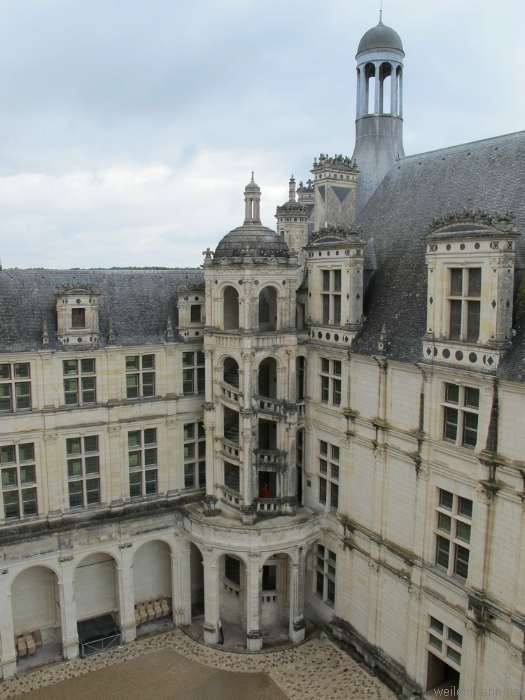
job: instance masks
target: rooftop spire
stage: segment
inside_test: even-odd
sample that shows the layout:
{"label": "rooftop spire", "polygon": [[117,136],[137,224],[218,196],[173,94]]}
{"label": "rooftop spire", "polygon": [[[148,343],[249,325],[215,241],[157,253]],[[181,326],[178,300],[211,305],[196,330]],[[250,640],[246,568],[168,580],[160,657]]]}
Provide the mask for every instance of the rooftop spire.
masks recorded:
{"label": "rooftop spire", "polygon": [[254,182],[254,174],[252,170],[252,177],[245,189],[245,218],[244,225],[251,224],[261,225],[260,216],[260,202],[261,194],[259,186]]}
{"label": "rooftop spire", "polygon": [[382,24],[382,20],[383,4],[383,0],[380,0],[380,11],[379,20],[379,24]]}
{"label": "rooftop spire", "polygon": [[289,183],[289,201],[291,202],[295,202],[296,200],[295,179],[292,173]]}

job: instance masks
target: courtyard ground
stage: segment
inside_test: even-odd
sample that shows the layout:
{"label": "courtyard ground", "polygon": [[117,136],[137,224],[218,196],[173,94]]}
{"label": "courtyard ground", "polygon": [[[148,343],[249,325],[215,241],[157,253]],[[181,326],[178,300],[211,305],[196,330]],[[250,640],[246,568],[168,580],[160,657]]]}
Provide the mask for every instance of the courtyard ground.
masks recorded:
{"label": "courtyard ground", "polygon": [[106,700],[217,700],[331,700],[395,700],[394,694],[375,678],[371,676],[336,646],[323,634],[300,645],[257,654],[228,652],[200,644],[187,636],[182,630],[176,630],[139,640],[122,648],[87,658],[58,663],[30,671],[0,684],[0,700],[21,696],[26,700],[91,700],[96,697]]}

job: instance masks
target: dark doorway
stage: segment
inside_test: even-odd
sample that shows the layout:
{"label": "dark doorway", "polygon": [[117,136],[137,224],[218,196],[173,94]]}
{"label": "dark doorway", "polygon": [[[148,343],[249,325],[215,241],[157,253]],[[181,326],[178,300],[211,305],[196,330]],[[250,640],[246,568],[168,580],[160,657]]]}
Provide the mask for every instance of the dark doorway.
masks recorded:
{"label": "dark doorway", "polygon": [[444,690],[448,691],[446,695],[453,698],[457,696],[460,680],[460,673],[447,664],[447,663],[430,652],[429,651],[428,658],[427,690],[439,690],[441,695],[445,695]]}

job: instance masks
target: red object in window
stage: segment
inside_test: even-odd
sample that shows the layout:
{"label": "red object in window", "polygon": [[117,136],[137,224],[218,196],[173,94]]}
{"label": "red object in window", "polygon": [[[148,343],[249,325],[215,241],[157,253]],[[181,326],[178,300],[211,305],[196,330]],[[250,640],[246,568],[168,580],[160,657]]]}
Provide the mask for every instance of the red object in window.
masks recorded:
{"label": "red object in window", "polygon": [[265,499],[270,498],[270,494],[269,489],[267,484],[264,484],[260,489],[260,497]]}

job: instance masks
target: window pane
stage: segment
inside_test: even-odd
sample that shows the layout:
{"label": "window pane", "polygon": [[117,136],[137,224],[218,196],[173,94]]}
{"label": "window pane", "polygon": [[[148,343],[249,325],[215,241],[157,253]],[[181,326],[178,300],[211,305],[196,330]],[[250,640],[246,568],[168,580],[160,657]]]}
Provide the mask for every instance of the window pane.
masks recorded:
{"label": "window pane", "polygon": [[455,340],[460,339],[461,331],[461,322],[462,302],[459,300],[450,300],[450,325],[449,338]]}
{"label": "window pane", "polygon": [[95,377],[86,377],[81,379],[82,385],[82,397],[83,403],[95,403]]}
{"label": "window pane", "polygon": [[198,351],[197,353],[196,362],[198,366],[204,366],[205,362],[205,357],[203,352],[202,351]]}
{"label": "window pane", "polygon": [[323,474],[327,474],[328,468],[327,469],[327,464],[328,464],[326,460],[320,459],[319,462],[319,468],[321,473]]}
{"label": "window pane", "polygon": [[130,497],[142,496],[142,490],[141,481],[142,475],[139,471],[139,473],[133,473],[129,475],[130,483]]}
{"label": "window pane", "polygon": [[437,542],[436,563],[448,569],[449,559],[450,544],[449,540],[443,538],[438,536],[437,538]]}
{"label": "window pane", "polygon": [[184,466],[184,482],[185,488],[195,488],[195,463],[191,463]]}
{"label": "window pane", "polygon": [[23,444],[19,446],[19,457],[20,461],[30,461],[34,460],[34,447],[33,443],[26,443],[28,444]]}
{"label": "window pane", "polygon": [[334,270],[333,273],[333,290],[336,291],[341,291],[341,270]]}
{"label": "window pane", "polygon": [[4,502],[4,511],[6,519],[11,518],[16,518],[20,517],[19,507],[18,500],[18,491],[10,491],[8,492],[4,492],[3,496]]}
{"label": "window pane", "polygon": [[321,361],[321,371],[326,374],[328,374],[330,369],[330,364],[328,359],[322,358]]}
{"label": "window pane", "polygon": [[330,321],[330,295],[326,294],[322,296],[323,310],[323,316],[322,320],[323,324],[328,324]]}
{"label": "window pane", "polygon": [[457,525],[457,532],[456,534],[457,538],[462,540],[468,543],[470,542],[471,532],[471,526],[458,520]]}
{"label": "window pane", "polygon": [[320,440],[320,454],[328,456],[328,444],[326,441]]}
{"label": "window pane", "polygon": [[341,403],[341,380],[332,380],[333,384],[333,405],[338,407]]}
{"label": "window pane", "polygon": [[462,283],[463,277],[463,268],[454,268],[450,270],[450,281],[451,279],[450,292],[451,296],[461,296],[463,287]]}
{"label": "window pane", "polygon": [[195,426],[194,422],[189,424],[184,424],[184,438],[185,442],[187,440],[194,439],[195,435]]}
{"label": "window pane", "polygon": [[331,477],[334,479],[338,480],[339,478],[339,466],[334,464],[331,464]]}
{"label": "window pane", "polygon": [[0,411],[12,411],[11,396],[11,387],[8,383],[4,385],[0,384]]}
{"label": "window pane", "polygon": [[324,575],[320,572],[316,572],[316,590],[317,594],[323,597],[324,593]]}
{"label": "window pane", "polygon": [[454,570],[456,574],[466,579],[468,575],[469,550],[457,545],[455,555],[455,563]]}
{"label": "window pane", "polygon": [[429,637],[429,641],[432,646],[441,651],[442,649],[442,641],[435,637],[434,635],[430,634]]}
{"label": "window pane", "polygon": [[205,438],[205,432],[204,425],[201,421],[199,424],[198,422],[198,437],[201,438]]}
{"label": "window pane", "polygon": [[144,397],[155,396],[155,373],[144,373],[142,376],[142,394]]}
{"label": "window pane", "polygon": [[331,451],[332,453],[332,459],[338,461],[340,452],[339,451],[339,447],[337,446],[332,445]]}
{"label": "window pane", "polygon": [[138,370],[139,368],[139,360],[138,356],[127,356],[126,359],[126,371]]}
{"label": "window pane", "polygon": [[84,450],[86,453],[93,452],[98,452],[98,436],[89,436],[84,438]]}
{"label": "window pane", "polygon": [[85,457],[85,470],[86,474],[99,474],[99,459],[97,455],[92,457]]}
{"label": "window pane", "polygon": [[330,380],[329,377],[321,376],[322,387],[320,388],[322,389],[321,394],[321,399],[323,403],[328,403],[329,399],[329,384]]}
{"label": "window pane", "polygon": [[70,508],[79,507],[83,505],[82,484],[81,480],[80,481],[72,482],[68,483],[69,495],[69,502]]}
{"label": "window pane", "polygon": [[194,443],[191,443],[184,446],[184,459],[193,459],[195,455],[195,447]]}
{"label": "window pane", "polygon": [[30,383],[18,383],[15,385],[16,407],[19,410],[28,409],[31,407],[30,402]]}
{"label": "window pane", "polygon": [[452,493],[442,489],[440,489],[440,498],[439,503],[441,507],[446,508],[451,510],[453,503],[453,495]]}
{"label": "window pane", "polygon": [[9,364],[0,364],[0,379],[10,379],[11,377],[11,368]]}
{"label": "window pane", "polygon": [[155,356],[153,355],[144,355],[142,358],[142,369],[154,369],[155,365]]}
{"label": "window pane", "polygon": [[465,446],[474,447],[476,446],[477,438],[478,416],[479,415],[475,414],[466,412],[464,414],[464,428],[463,443]]}
{"label": "window pane", "polygon": [[157,469],[152,469],[145,472],[145,479],[146,495],[151,495],[157,493]]}
{"label": "window pane", "polygon": [[86,497],[88,505],[100,503],[100,479],[88,479],[86,482]]}
{"label": "window pane", "polygon": [[130,399],[134,398],[138,398],[138,375],[126,375],[126,390],[127,398]]}
{"label": "window pane", "polygon": [[430,626],[435,630],[441,634],[443,634],[444,630],[444,625],[440,621],[435,618],[431,616]]}
{"label": "window pane", "polygon": [[445,400],[449,403],[457,404],[459,401],[459,386],[452,384],[446,384]]}
{"label": "window pane", "polygon": [[449,629],[448,632],[448,638],[452,641],[458,646],[462,647],[462,639],[463,639],[462,635],[458,633],[451,629]]}
{"label": "window pane", "polygon": [[15,461],[15,451],[14,446],[8,445],[10,446],[5,446],[0,448],[0,463],[4,464],[7,463],[11,463]]}
{"label": "window pane", "polygon": [[458,513],[468,518],[472,518],[473,504],[472,500],[461,497],[459,497],[458,506]]}
{"label": "window pane", "polygon": [[135,468],[137,468],[141,466],[141,453],[137,451],[138,452],[130,452],[129,455],[129,467],[130,469]]}
{"label": "window pane", "polygon": [[24,516],[35,515],[37,514],[36,488],[31,489],[26,489],[22,490],[22,507]]}
{"label": "window pane", "polygon": [[197,393],[202,394],[200,393],[204,393],[205,389],[205,372],[204,368],[200,368],[198,369],[197,370]]}
{"label": "window pane", "polygon": [[473,408],[479,408],[479,389],[475,389],[467,387],[465,390],[465,406]]}
{"label": "window pane", "polygon": [[444,439],[454,441],[456,441],[457,437],[458,415],[458,410],[447,407],[445,407],[445,418],[444,435]]}
{"label": "window pane", "polygon": [[145,466],[152,466],[157,464],[157,448],[152,448],[150,449],[146,449],[144,453],[144,460]]}
{"label": "window pane", "polygon": [[323,291],[329,291],[330,289],[330,271],[326,270],[322,270],[322,287]]}
{"label": "window pane", "polygon": [[330,603],[334,603],[335,601],[335,583],[332,579],[327,579],[327,599]]}
{"label": "window pane", "polygon": [[15,378],[30,378],[30,367],[29,363],[18,363],[14,365],[14,374]]}
{"label": "window pane", "polygon": [[337,484],[332,483],[331,486],[331,500],[330,504],[331,508],[337,509],[338,507],[338,498],[339,488]]}
{"label": "window pane", "polygon": [[182,362],[183,366],[193,366],[194,362],[194,353],[192,352],[183,352]]}
{"label": "window pane", "polygon": [[183,392],[185,395],[194,393],[194,384],[193,382],[194,370],[190,370],[186,369],[187,370],[183,370]]}
{"label": "window pane", "polygon": [[319,480],[319,500],[321,504],[326,504],[327,488],[327,483],[326,479],[320,477]]}
{"label": "window pane", "polygon": [[35,483],[36,479],[35,474],[35,468],[33,464],[29,466],[25,466],[20,468],[20,480],[21,484]]}
{"label": "window pane", "polygon": [[141,444],[140,437],[140,431],[132,431],[128,432],[128,446],[131,447],[138,446]]}
{"label": "window pane", "polygon": [[469,283],[468,290],[468,296],[480,297],[481,293],[481,268],[473,268],[468,270]]}
{"label": "window pane", "polygon": [[75,360],[64,360],[63,363],[63,374],[66,375],[77,374],[77,361]]}
{"label": "window pane", "polygon": [[442,513],[438,513],[438,529],[439,529],[450,534],[451,533],[452,517]]}
{"label": "window pane", "polygon": [[480,321],[480,302],[476,301],[467,301],[467,340],[471,342],[477,342],[479,337]]}
{"label": "window pane", "polygon": [[75,454],[80,454],[81,451],[80,446],[80,438],[67,438],[66,441],[66,451],[68,455]]}
{"label": "window pane", "polygon": [[462,663],[461,662],[461,654],[454,649],[450,647],[447,647],[447,656],[453,660],[458,664]]}
{"label": "window pane", "polygon": [[147,445],[152,444],[156,444],[156,428],[152,428],[144,430],[144,444]]}
{"label": "window pane", "polygon": [[85,328],[85,309],[81,308],[74,308],[70,311],[72,311],[72,315],[71,319],[73,328]]}
{"label": "window pane", "polygon": [[8,469],[2,469],[2,487],[4,488],[17,486],[17,473],[16,468],[10,468]]}
{"label": "window pane", "polygon": [[331,298],[333,298],[334,313],[333,320],[334,325],[339,325],[341,322],[341,295],[335,295]]}
{"label": "window pane", "polygon": [[80,477],[82,474],[82,463],[81,459],[74,459],[72,460],[68,460],[68,477],[72,478],[76,477]]}

